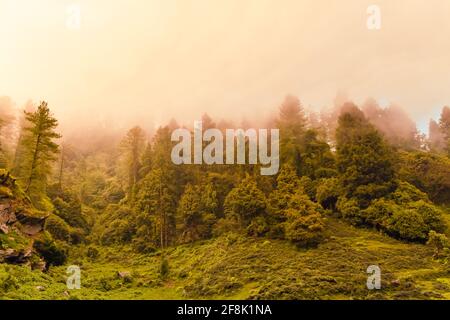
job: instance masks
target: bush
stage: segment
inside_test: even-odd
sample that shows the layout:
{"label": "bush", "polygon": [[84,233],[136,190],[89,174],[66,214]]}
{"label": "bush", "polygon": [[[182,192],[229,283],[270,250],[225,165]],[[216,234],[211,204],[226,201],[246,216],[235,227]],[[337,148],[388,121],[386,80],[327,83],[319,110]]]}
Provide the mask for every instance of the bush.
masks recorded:
{"label": "bush", "polygon": [[163,257],[161,261],[160,270],[159,269],[161,278],[164,278],[168,276],[170,270],[169,265],[169,263],[167,259]]}
{"label": "bush", "polygon": [[387,230],[390,234],[405,240],[420,241],[426,239],[428,232],[428,228],[423,218],[417,211],[409,209],[403,210],[399,208],[399,210],[395,210],[392,216],[387,219]]}
{"label": "bush", "polygon": [[345,198],[347,197],[341,196],[338,200],[336,205],[337,209],[344,219],[350,222],[351,224],[356,225],[362,225],[364,222],[363,216],[362,216],[360,207],[358,206],[358,202],[355,198],[349,199]]}
{"label": "bush", "polygon": [[7,292],[11,290],[15,290],[19,288],[19,284],[18,280],[14,276],[10,274],[5,274],[7,275],[0,274],[0,292]]}
{"label": "bush", "polygon": [[98,249],[97,248],[93,246],[89,246],[87,249],[86,256],[91,259],[95,260],[99,255],[100,254]]}
{"label": "bush", "polygon": [[54,266],[63,265],[67,258],[67,250],[63,249],[62,246],[57,244],[51,237],[49,233],[45,232],[40,238],[36,239],[33,246],[37,253],[42,256],[49,266],[53,265]]}
{"label": "bush", "polygon": [[366,209],[362,211],[362,215],[366,223],[376,227],[382,229],[387,227],[387,221],[393,214],[397,207],[393,202],[383,199],[378,199],[373,201],[371,205]]}
{"label": "bush", "polygon": [[439,232],[444,232],[446,229],[446,225],[442,218],[442,211],[436,206],[430,203],[421,200],[408,204],[408,207],[417,212],[421,215],[424,221],[427,226],[427,233],[432,230]]}
{"label": "bush", "polygon": [[429,202],[428,196],[424,193],[411,184],[407,182],[403,181],[399,181],[397,184],[397,189],[391,194],[390,198],[394,200],[398,204],[405,204],[421,200],[426,201],[424,202]]}
{"label": "bush", "polygon": [[84,229],[76,228],[71,228],[70,231],[70,243],[75,244],[79,244],[84,242],[85,240],[85,234],[83,230]]}
{"label": "bush", "polygon": [[336,203],[340,194],[340,188],[339,183],[337,178],[330,178],[326,179],[322,179],[317,187],[315,199],[321,204],[323,208],[327,209],[336,210]]}
{"label": "bush", "polygon": [[52,236],[55,239],[63,241],[69,241],[70,239],[70,227],[64,220],[57,216],[52,214],[46,219],[45,226],[45,230],[49,232]]}
{"label": "bush", "polygon": [[433,257],[438,259],[442,251],[446,248],[448,248],[449,244],[448,238],[443,234],[438,233],[434,231],[430,231],[428,238],[427,245],[431,245],[434,249],[434,253]]}
{"label": "bush", "polygon": [[289,202],[288,207],[284,212],[286,219],[284,226],[285,238],[301,246],[308,246],[315,245],[320,242],[323,237],[324,225],[324,220],[321,215],[321,209],[319,205],[311,201],[304,193],[296,193]]}
{"label": "bush", "polygon": [[316,191],[317,185],[317,181],[314,181],[310,178],[306,176],[302,176],[299,181],[300,186],[302,187],[304,192],[307,194],[310,199],[315,200]]}
{"label": "bush", "polygon": [[222,218],[218,220],[216,224],[214,225],[212,233],[213,233],[213,236],[219,236],[226,233],[233,232],[240,232],[238,231],[242,229],[241,228],[238,222],[234,218],[230,217],[225,217],[227,218]]}
{"label": "bush", "polygon": [[266,234],[269,230],[269,225],[264,217],[260,216],[253,219],[250,224],[247,228],[247,234],[253,236],[262,236]]}

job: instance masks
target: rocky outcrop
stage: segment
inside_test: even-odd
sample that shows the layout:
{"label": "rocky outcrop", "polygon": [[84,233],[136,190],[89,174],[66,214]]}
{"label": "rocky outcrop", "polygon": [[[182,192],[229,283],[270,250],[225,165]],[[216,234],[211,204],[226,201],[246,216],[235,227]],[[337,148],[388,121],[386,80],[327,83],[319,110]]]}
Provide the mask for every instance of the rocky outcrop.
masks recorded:
{"label": "rocky outcrop", "polygon": [[33,246],[34,237],[43,231],[45,222],[48,215],[34,208],[29,200],[16,184],[15,179],[10,176],[6,171],[0,169],[0,263],[6,263],[19,264],[28,263],[34,252],[32,248]]}

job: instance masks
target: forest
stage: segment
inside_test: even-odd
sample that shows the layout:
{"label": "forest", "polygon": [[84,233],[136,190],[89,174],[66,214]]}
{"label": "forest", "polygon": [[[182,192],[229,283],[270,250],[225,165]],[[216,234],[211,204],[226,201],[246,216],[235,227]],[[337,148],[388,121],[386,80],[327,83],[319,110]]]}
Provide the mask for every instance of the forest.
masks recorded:
{"label": "forest", "polygon": [[[50,103],[29,103],[16,113],[11,98],[0,97],[0,299],[98,299],[102,298],[137,299],[215,298],[274,299],[307,299],[380,298],[395,299],[422,298],[450,299],[450,107],[443,107],[439,119],[430,120],[428,136],[421,133],[404,109],[395,105],[382,108],[375,99],[368,99],[359,106],[350,101],[341,101],[325,111],[315,112],[303,106],[299,98],[288,94],[274,110],[276,115],[264,121],[235,123],[226,119],[213,119],[206,112],[201,118],[204,129],[217,128],[225,135],[225,129],[280,129],[279,172],[275,175],[260,175],[261,164],[174,164],[171,159],[171,133],[179,127],[195,130],[181,119],[175,119],[153,130],[137,125],[119,133],[99,128],[68,137],[61,134]],[[379,265],[382,271],[382,289],[370,291],[366,287],[368,265]],[[71,265],[81,266],[81,290],[66,289],[66,268]]]}

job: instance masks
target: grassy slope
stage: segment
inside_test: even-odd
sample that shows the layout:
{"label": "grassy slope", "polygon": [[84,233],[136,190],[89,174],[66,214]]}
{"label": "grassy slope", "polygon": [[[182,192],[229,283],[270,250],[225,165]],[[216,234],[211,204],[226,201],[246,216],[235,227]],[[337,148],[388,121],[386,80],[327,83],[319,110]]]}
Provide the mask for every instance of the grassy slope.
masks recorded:
{"label": "grassy slope", "polygon": [[[160,255],[137,255],[127,248],[101,248],[99,257],[93,260],[86,257],[86,248],[73,249],[71,263],[80,265],[82,269],[82,289],[68,291],[65,285],[66,267],[53,268],[46,274],[23,267],[0,265],[0,296],[9,299],[66,299],[70,298],[91,299],[202,299],[218,298],[239,299],[369,299],[373,298],[380,299],[450,299],[450,267],[432,259],[432,250],[424,245],[403,243],[369,230],[356,229],[331,217],[328,221],[329,240],[315,249],[300,250],[286,241],[244,238],[234,235],[230,235],[199,243],[168,249],[166,254],[170,267],[170,273],[164,281],[159,278]],[[366,287],[367,267],[372,264],[379,265],[382,271],[382,290],[369,291]],[[130,271],[130,277],[122,279],[117,276],[117,271]],[[43,291],[38,291],[37,286],[45,287]],[[391,282],[398,279],[399,285]]]}

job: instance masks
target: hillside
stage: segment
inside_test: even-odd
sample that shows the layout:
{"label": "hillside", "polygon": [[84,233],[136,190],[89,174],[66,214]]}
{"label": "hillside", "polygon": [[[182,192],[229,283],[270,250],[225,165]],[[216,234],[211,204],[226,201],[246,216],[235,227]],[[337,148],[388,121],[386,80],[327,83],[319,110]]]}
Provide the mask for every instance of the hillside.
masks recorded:
{"label": "hillside", "polygon": [[[161,259],[160,253],[146,255],[138,254],[128,247],[77,247],[72,250],[68,264],[75,264],[82,267],[81,290],[67,290],[65,282],[67,266],[52,267],[47,274],[21,266],[0,265],[0,289],[5,299],[205,299],[217,298],[238,299],[450,299],[450,267],[442,261],[433,260],[433,250],[425,245],[400,242],[371,230],[358,229],[333,218],[327,218],[327,240],[314,249],[298,249],[287,241],[256,238],[246,238],[231,233],[215,239],[167,249],[166,256],[169,267],[168,275],[162,278],[160,273]],[[366,287],[367,267],[373,264],[380,266],[382,273],[382,290],[369,291]]]}
{"label": "hillside", "polygon": [[14,179],[4,170],[0,170],[0,263],[25,264],[29,265],[33,268],[43,269],[44,263],[36,253],[35,249],[33,248],[35,239],[41,236],[44,226],[45,220],[48,214],[35,209],[30,201],[16,184]]}

